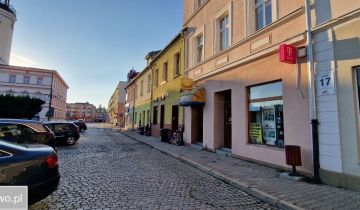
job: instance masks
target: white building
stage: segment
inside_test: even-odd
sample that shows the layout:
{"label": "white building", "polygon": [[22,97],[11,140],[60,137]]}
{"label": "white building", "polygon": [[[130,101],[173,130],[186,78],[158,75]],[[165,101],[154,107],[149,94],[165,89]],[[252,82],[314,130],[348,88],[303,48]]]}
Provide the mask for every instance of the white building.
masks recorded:
{"label": "white building", "polygon": [[16,21],[16,13],[14,9],[10,6],[9,1],[10,0],[0,0],[0,64],[9,64],[10,55],[14,25]]}
{"label": "white building", "polygon": [[50,119],[57,120],[61,120],[65,119],[66,113],[66,108],[67,90],[69,87],[56,70],[49,70],[25,67],[21,67],[5,65],[0,65],[0,94],[4,94],[28,96],[41,99],[45,101],[42,111],[37,114],[35,117],[42,121],[48,120],[46,114],[49,110],[49,105],[51,100],[51,106],[54,110],[53,117]]}

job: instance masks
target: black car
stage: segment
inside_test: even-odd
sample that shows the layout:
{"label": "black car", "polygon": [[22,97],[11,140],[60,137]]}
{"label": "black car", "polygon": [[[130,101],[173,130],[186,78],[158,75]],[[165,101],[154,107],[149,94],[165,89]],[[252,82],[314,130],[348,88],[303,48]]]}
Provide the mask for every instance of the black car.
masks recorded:
{"label": "black car", "polygon": [[67,122],[44,122],[44,125],[50,129],[55,135],[56,142],[63,143],[67,143],[65,144],[72,145],[76,143],[76,142],[80,137],[79,130],[77,126],[73,123]]}
{"label": "black car", "polygon": [[82,120],[77,120],[72,122],[74,123],[74,124],[78,126],[80,132],[87,130],[87,126],[85,122]]}
{"label": "black car", "polygon": [[29,120],[13,119],[0,119],[0,139],[7,141],[19,143],[38,143],[47,145],[55,148],[56,143],[54,133],[49,129],[42,123],[38,121]]}
{"label": "black car", "polygon": [[56,153],[54,149],[48,146],[39,144],[18,144],[0,140],[0,185],[3,186],[14,186],[12,185],[28,186],[28,206],[46,197],[51,194],[57,189],[60,179],[57,153]]}

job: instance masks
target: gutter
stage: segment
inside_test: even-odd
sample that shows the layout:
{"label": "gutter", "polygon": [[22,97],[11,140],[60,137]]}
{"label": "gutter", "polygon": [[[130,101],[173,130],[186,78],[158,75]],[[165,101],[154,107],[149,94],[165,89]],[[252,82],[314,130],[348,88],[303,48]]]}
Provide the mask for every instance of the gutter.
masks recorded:
{"label": "gutter", "polygon": [[305,0],[306,27],[307,44],[308,64],[308,74],[309,78],[308,83],[309,105],[310,116],[311,122],[311,136],[310,136],[313,146],[313,172],[314,178],[313,176],[315,182],[320,182],[319,171],[320,167],[319,154],[319,146],[318,123],[317,115],[316,98],[315,81],[314,66],[313,45],[313,41],[311,27],[311,15],[310,0]]}

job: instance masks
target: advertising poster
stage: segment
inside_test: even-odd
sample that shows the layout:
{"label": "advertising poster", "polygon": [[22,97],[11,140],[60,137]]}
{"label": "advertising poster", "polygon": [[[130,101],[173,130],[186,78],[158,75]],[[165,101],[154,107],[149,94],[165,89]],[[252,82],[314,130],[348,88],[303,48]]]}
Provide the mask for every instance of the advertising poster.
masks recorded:
{"label": "advertising poster", "polygon": [[250,135],[250,139],[252,143],[257,143],[261,144],[263,143],[262,136],[262,132],[261,123],[250,123],[250,133],[249,131]]}

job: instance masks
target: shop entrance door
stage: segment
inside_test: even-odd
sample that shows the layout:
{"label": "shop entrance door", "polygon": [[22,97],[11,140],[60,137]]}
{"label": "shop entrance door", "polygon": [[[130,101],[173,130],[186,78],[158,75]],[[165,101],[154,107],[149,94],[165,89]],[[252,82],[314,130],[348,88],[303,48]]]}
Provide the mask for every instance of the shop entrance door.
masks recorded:
{"label": "shop entrance door", "polygon": [[231,90],[226,90],[228,91],[224,91],[224,147],[226,148],[230,148],[232,147],[231,143],[232,139],[232,129],[231,108]]}
{"label": "shop entrance door", "polygon": [[191,143],[202,143],[203,141],[203,106],[193,106],[195,107],[191,107],[191,120],[192,120],[191,124],[192,129],[191,133],[192,139]]}
{"label": "shop entrance door", "polygon": [[172,131],[178,130],[178,124],[179,126],[178,121],[179,120],[178,117],[179,113],[178,113],[179,111],[177,110],[179,110],[177,105],[173,105],[175,106],[172,106]]}
{"label": "shop entrance door", "polygon": [[164,128],[164,118],[165,110],[163,109],[165,109],[164,105],[161,105],[160,108],[160,129]]}

